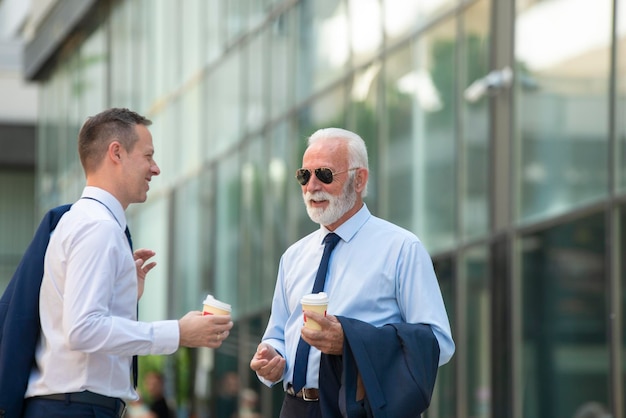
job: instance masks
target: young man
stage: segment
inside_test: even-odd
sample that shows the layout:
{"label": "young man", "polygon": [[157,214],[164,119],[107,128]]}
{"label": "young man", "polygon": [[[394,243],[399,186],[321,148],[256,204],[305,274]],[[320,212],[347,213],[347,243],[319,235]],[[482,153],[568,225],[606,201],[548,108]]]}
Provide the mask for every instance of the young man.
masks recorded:
{"label": "young man", "polygon": [[127,233],[125,210],[130,204],[145,202],[152,177],[161,174],[155,159],[149,119],[127,109],[111,108],[87,119],[80,131],[78,141],[79,156],[86,176],[86,184],[81,197],[61,219],[51,237],[46,251],[40,295],[40,312],[41,332],[35,355],[36,365],[32,370],[26,392],[24,417],[120,417],[124,410],[124,401],[139,399],[133,384],[131,369],[134,355],[171,354],[179,347],[219,347],[233,325],[230,316],[204,316],[198,311],[192,311],[179,320],[168,320],[149,323],[137,321],[137,303],[143,292],[146,275],[157,263],[147,261],[156,253],[147,249],[132,250],[130,237]]}
{"label": "young man", "polygon": [[[364,356],[349,347],[350,343],[376,350],[380,345],[401,352],[400,345],[405,344],[409,353],[426,369],[435,369],[427,385],[431,391],[437,366],[447,363],[455,351],[448,319],[430,257],[417,237],[408,231],[372,215],[362,199],[366,194],[369,171],[365,142],[356,134],[342,129],[330,128],[317,131],[309,139],[302,166],[297,173],[308,215],[320,228],[292,245],[282,256],[268,326],[250,365],[263,383],[270,386],[282,380],[286,392],[280,418],[327,417],[348,416],[347,409],[358,408],[357,416],[373,416],[372,409],[387,408],[386,416],[418,416],[420,411],[407,411],[420,393],[413,392],[399,381],[389,387],[389,391],[408,393],[408,398],[394,402],[380,401],[374,390],[368,390],[386,379],[389,365],[374,364],[358,370]],[[303,295],[311,293],[314,288],[328,293],[329,301],[326,316],[310,311],[304,311],[304,318],[318,322],[322,326],[320,331],[304,328],[300,300]],[[317,274],[327,235],[336,235],[326,274]],[[403,362],[395,372],[402,378],[412,379],[412,371]],[[356,372],[349,372],[355,362]],[[327,378],[320,378],[320,373],[326,373]],[[416,345],[428,348],[421,351]],[[310,350],[301,340],[311,345]]]}

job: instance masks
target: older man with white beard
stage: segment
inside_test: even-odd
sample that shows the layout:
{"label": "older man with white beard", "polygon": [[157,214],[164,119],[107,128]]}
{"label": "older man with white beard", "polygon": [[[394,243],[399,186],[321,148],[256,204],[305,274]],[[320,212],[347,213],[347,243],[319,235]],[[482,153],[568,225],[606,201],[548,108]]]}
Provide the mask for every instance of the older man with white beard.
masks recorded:
{"label": "older man with white beard", "polygon": [[[339,128],[318,129],[309,139],[302,166],[295,174],[301,187],[308,216],[321,227],[289,247],[281,258],[270,318],[265,333],[249,365],[265,385],[270,386],[282,381],[286,394],[280,414],[281,418],[325,417],[339,416],[357,416],[346,411],[344,377],[338,379],[333,408],[336,412],[330,414],[320,403],[320,360],[323,354],[339,359],[339,369],[347,340],[342,325],[343,317],[378,329],[391,324],[419,324],[427,327],[438,347],[438,366],[449,362],[455,348],[444,303],[430,257],[419,239],[410,232],[372,215],[362,200],[366,195],[369,172],[366,145],[358,134]],[[310,311],[302,312],[301,298],[316,288],[328,294],[327,316]],[[327,270],[321,279],[316,277],[323,254],[327,235],[336,235]],[[360,377],[356,400],[361,402],[360,416],[372,416],[367,399],[369,394]],[[321,331],[303,327],[303,313],[305,318],[319,322]]]}

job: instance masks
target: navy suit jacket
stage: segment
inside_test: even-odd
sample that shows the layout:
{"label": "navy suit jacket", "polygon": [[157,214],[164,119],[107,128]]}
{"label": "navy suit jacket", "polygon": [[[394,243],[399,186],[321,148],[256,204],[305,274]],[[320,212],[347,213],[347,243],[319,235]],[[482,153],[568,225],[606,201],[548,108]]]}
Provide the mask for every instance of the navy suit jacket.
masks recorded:
{"label": "navy suit jacket", "polygon": [[[429,407],[438,369],[440,349],[430,326],[425,324],[389,324],[379,328],[353,318],[337,317],[343,327],[344,335],[344,345],[343,356],[322,354],[320,366],[320,405],[323,417],[341,417],[344,410],[349,418],[365,417],[384,418],[402,418],[417,417]],[[356,401],[357,381],[359,373],[367,396],[361,402]]]}
{"label": "navy suit jacket", "polygon": [[0,417],[15,418],[21,417],[24,397],[31,370],[33,366],[36,347],[40,332],[39,309],[39,297],[44,268],[44,258],[51,233],[64,213],[72,206],[68,204],[51,209],[43,218],[37,230],[31,243],[24,254],[12,278],[0,299]]}

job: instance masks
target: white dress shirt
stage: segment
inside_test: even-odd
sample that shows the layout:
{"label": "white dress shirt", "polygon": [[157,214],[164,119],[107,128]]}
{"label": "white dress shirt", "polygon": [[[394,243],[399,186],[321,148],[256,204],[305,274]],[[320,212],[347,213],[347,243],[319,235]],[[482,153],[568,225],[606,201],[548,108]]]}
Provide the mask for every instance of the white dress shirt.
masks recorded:
{"label": "white dress shirt", "polygon": [[178,348],[179,338],[178,320],[170,320],[147,323],[137,321],[137,274],[132,252],[124,232],[126,227],[125,213],[120,203],[109,193],[96,187],[85,187],[82,196],[61,219],[51,238],[46,252],[40,298],[41,333],[36,352],[36,367],[31,374],[25,397],[87,390],[104,395],[126,399],[137,399],[138,395],[133,387],[131,373],[132,355],[171,354]]}
{"label": "white dress shirt", "polygon": [[[421,323],[430,325],[439,344],[440,350],[440,365],[447,363],[453,355],[455,348],[443,299],[430,256],[418,238],[410,232],[382,219],[372,216],[365,204],[360,211],[334,231],[341,239],[331,254],[324,291],[328,293],[329,301],[327,311],[328,315],[343,316],[360,320],[377,327],[395,323]],[[262,340],[271,345],[286,358],[286,368],[283,378],[284,388],[292,381],[295,356],[303,322],[300,300],[302,296],[311,292],[324,247],[323,239],[330,231],[322,227],[288,248],[281,258],[269,322]],[[318,388],[320,351],[311,346],[307,376],[306,388]],[[270,386],[272,382],[259,378],[263,383]]]}

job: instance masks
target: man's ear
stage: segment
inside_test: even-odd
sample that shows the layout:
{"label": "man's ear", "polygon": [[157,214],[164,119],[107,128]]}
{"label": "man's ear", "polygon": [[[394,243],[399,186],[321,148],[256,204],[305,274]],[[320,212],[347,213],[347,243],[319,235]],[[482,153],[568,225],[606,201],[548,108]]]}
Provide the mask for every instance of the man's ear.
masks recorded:
{"label": "man's ear", "polygon": [[117,141],[113,141],[109,144],[108,148],[107,153],[108,158],[115,162],[119,162],[121,159],[121,155],[122,149],[121,144]]}
{"label": "man's ear", "polygon": [[355,187],[358,192],[362,192],[364,190],[368,177],[368,172],[367,170],[363,168],[359,168],[357,171],[355,179]]}

